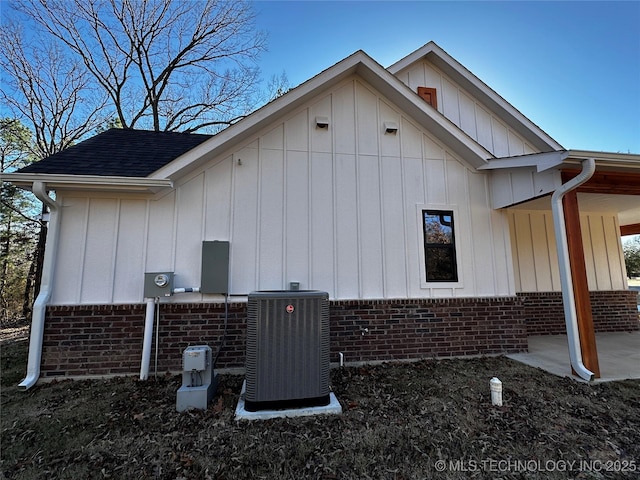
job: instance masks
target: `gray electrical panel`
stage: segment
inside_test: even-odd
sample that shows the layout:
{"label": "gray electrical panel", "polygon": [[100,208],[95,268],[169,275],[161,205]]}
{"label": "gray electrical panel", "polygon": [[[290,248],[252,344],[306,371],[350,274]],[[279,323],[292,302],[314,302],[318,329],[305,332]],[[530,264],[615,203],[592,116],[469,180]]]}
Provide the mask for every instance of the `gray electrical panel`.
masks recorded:
{"label": "gray electrical panel", "polygon": [[229,241],[203,241],[202,248],[201,293],[207,293],[228,294],[229,258]]}

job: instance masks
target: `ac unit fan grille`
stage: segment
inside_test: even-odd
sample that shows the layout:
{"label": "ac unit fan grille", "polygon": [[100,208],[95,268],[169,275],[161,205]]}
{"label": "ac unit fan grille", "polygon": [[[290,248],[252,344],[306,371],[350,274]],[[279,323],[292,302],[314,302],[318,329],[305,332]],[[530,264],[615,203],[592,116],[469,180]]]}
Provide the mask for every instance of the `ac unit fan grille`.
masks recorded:
{"label": "ac unit fan grille", "polygon": [[259,409],[288,404],[326,405],[329,401],[329,306],[327,293],[314,291],[284,291],[280,292],[254,292],[249,295],[247,327],[246,376],[245,403],[247,409]]}

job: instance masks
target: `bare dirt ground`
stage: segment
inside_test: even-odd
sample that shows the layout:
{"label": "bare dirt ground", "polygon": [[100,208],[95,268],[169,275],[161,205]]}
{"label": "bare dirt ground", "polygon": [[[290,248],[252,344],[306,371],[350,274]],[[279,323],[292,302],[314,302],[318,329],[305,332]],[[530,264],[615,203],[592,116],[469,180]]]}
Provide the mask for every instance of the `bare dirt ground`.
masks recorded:
{"label": "bare dirt ground", "polygon": [[[8,479],[343,479],[599,479],[640,478],[640,381],[628,381],[591,385],[556,377],[502,357],[436,361],[341,368],[332,370],[331,384],[345,412],[339,415],[247,422],[233,420],[243,378],[222,374],[216,396],[206,411],[175,412],[175,399],[181,378],[169,375],[142,383],[131,377],[105,380],[68,381],[39,385],[25,392],[15,386],[25,374],[27,338],[15,335],[1,343],[1,436],[0,477]],[[491,406],[488,380],[497,375],[504,385],[504,407]]]}

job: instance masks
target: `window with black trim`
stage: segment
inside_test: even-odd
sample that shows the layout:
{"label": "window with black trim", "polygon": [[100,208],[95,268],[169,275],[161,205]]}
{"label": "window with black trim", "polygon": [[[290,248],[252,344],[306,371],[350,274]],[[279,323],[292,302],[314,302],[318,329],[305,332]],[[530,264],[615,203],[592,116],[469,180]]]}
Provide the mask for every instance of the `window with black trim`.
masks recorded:
{"label": "window with black trim", "polygon": [[422,210],[422,215],[424,238],[424,253],[426,276],[426,282],[457,282],[458,278],[455,243],[455,237],[454,218],[453,211],[445,210],[428,210]]}

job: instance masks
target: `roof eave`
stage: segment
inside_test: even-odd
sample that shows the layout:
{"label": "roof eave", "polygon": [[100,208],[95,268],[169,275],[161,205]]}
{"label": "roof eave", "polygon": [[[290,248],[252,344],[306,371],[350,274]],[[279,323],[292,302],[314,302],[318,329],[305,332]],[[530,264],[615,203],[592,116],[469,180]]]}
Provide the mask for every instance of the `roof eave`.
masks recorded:
{"label": "roof eave", "polygon": [[19,187],[30,189],[34,182],[44,182],[48,190],[73,190],[96,191],[114,191],[130,193],[155,193],[165,188],[170,188],[174,185],[170,179],[112,176],[82,175],[48,174],[34,173],[1,173],[0,181],[9,182]]}
{"label": "roof eave", "polygon": [[186,153],[150,175],[151,178],[178,178],[203,163],[226,151],[233,145],[249,139],[272,123],[274,117],[284,115],[301,107],[307,101],[356,73],[414,118],[419,120],[422,126],[444,142],[458,155],[475,167],[484,165],[488,159],[494,156],[420,98],[403,83],[362,51],[358,51],[299,86],[280,97]]}
{"label": "roof eave", "polygon": [[492,159],[485,165],[478,168],[480,170],[502,170],[509,169],[530,168],[534,167],[538,173],[555,168],[578,165],[584,160],[592,158],[596,161],[597,168],[608,170],[637,172],[640,168],[640,155],[636,154],[628,154],[609,152],[602,152],[582,150],[558,150],[560,151],[538,153],[525,155]]}
{"label": "roof eave", "polygon": [[332,67],[324,71],[302,84],[257,110],[237,123],[232,125],[196,147],[182,155],[150,175],[151,178],[177,178],[194,168],[200,163],[213,158],[225,151],[233,144],[240,143],[256,134],[269,125],[275,115],[283,115],[300,107],[310,97],[316,95],[327,87],[327,82],[334,84],[355,73],[358,63],[362,57],[366,56],[363,51],[358,51]]}
{"label": "roof eave", "polygon": [[575,164],[580,162],[585,159],[592,158],[596,161],[597,168],[601,169],[623,171],[631,171],[636,172],[640,171],[640,154],[628,154],[613,152],[605,152],[582,150],[570,150],[566,152],[568,153],[566,163]]}

